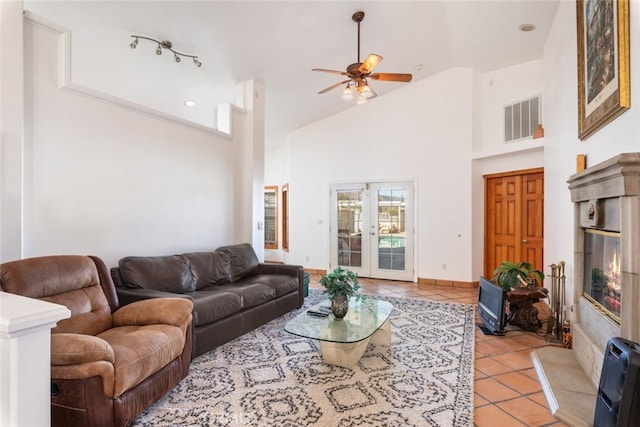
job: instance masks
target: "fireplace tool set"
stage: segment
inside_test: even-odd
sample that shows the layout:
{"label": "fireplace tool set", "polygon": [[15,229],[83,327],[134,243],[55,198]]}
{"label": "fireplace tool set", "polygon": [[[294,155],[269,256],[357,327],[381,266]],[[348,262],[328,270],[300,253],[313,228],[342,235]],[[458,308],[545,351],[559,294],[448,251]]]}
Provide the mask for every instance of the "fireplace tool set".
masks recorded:
{"label": "fireplace tool set", "polygon": [[570,322],[566,315],[566,305],[565,284],[566,280],[565,269],[565,262],[562,261],[557,264],[551,264],[551,298],[550,302],[552,315],[547,321],[547,330],[546,337],[548,342],[559,345],[563,345],[566,348],[571,348]]}

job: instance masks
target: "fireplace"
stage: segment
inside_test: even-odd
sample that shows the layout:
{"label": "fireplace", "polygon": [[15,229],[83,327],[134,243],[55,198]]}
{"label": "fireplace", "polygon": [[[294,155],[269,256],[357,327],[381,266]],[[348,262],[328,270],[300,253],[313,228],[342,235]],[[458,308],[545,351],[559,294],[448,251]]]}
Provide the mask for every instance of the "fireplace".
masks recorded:
{"label": "fireplace", "polygon": [[532,359],[552,413],[559,419],[570,425],[590,425],[593,421],[595,402],[607,342],[614,337],[622,337],[635,342],[640,340],[640,153],[623,153],[571,176],[568,181],[571,199],[574,204],[574,246],[572,291],[566,295],[570,315],[573,349],[569,351],[556,347],[546,347],[532,351]]}
{"label": "fireplace", "polygon": [[621,301],[620,252],[620,233],[587,228],[584,232],[583,296],[604,314],[619,325],[620,321]]}
{"label": "fireplace", "polygon": [[606,344],[611,337],[619,336],[636,342],[640,341],[640,319],[637,314],[640,307],[640,292],[638,280],[640,267],[640,153],[624,153],[571,176],[568,182],[574,207],[574,262],[573,305],[574,311],[572,332],[576,359],[585,372],[589,374],[594,385],[598,384]]}

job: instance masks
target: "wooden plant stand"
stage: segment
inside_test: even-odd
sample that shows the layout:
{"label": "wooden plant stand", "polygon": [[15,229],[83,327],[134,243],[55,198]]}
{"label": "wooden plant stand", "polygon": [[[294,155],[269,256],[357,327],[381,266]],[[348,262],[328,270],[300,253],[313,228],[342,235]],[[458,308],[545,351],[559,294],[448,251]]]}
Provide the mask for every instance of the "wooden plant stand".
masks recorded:
{"label": "wooden plant stand", "polygon": [[508,318],[508,322],[513,325],[517,326],[527,331],[536,331],[542,326],[541,322],[538,318],[538,310],[533,304],[538,302],[542,298],[546,298],[548,293],[548,289],[541,287],[535,287],[531,288],[523,287],[513,289],[507,293],[507,298],[509,305],[509,309],[510,313]]}

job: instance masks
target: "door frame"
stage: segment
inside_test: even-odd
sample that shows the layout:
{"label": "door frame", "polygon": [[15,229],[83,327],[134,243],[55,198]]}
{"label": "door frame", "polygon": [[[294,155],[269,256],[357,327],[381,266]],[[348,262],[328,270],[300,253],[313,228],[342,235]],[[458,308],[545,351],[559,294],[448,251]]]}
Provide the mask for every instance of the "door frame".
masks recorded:
{"label": "door frame", "polygon": [[[524,169],[483,175],[484,197],[484,222],[483,226],[484,230],[484,244],[483,248],[484,252],[483,261],[483,275],[489,278],[493,276],[489,263],[490,239],[488,235],[488,224],[490,219],[489,210],[494,207],[489,206],[488,184],[490,179],[502,178],[519,176],[523,176],[542,173],[544,178],[544,167],[538,167],[536,168]],[[521,223],[522,219],[522,206],[520,206],[516,214],[521,228],[524,224]],[[542,246],[544,247],[544,238],[543,236]],[[544,223],[543,226],[543,235],[544,237]],[[521,260],[514,260],[515,262],[519,262]]]}

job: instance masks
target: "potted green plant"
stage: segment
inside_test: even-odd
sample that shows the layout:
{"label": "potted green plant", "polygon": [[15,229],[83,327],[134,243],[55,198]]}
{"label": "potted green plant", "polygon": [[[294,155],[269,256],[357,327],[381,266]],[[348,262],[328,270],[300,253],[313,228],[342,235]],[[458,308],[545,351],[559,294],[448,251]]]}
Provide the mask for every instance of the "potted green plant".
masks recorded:
{"label": "potted green plant", "polygon": [[352,271],[344,269],[338,266],[331,272],[322,277],[319,282],[324,288],[323,292],[331,301],[332,307],[332,311],[336,319],[342,319],[346,314],[348,310],[349,297],[355,297],[360,298],[361,296],[358,292],[360,288],[357,275]]}
{"label": "potted green plant", "polygon": [[492,281],[508,291],[515,287],[521,286],[523,281],[530,285],[540,285],[544,279],[544,273],[539,270],[534,269],[530,263],[526,262],[513,263],[508,261],[504,261],[494,270],[494,274]]}

